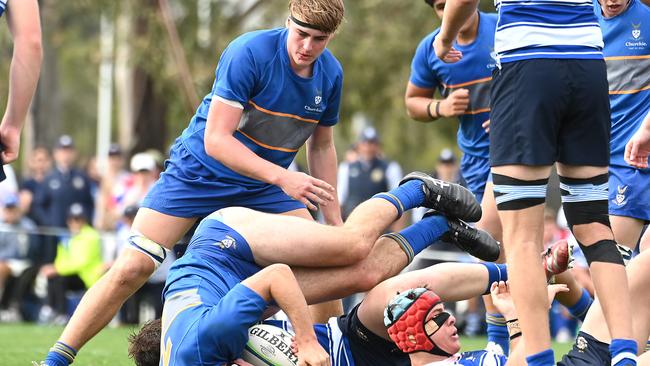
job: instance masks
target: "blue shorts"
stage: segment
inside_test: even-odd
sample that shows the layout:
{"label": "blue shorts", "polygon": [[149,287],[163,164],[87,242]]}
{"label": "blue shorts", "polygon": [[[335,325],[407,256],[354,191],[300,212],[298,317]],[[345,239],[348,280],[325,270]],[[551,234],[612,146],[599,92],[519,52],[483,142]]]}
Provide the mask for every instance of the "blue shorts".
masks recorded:
{"label": "blue shorts", "polygon": [[606,63],[602,60],[564,59],[531,59],[502,64],[501,69],[495,68],[491,85],[490,138],[490,162],[492,166],[514,165],[547,166],[559,162],[569,165],[609,167],[610,155],[610,134],[611,126]]}
{"label": "blue shorts", "polygon": [[199,277],[188,278],[181,280],[187,289],[170,294],[166,299],[162,319],[161,344],[161,365],[179,366],[183,365],[220,365],[234,360],[240,357],[247,341],[249,327],[259,321],[267,306],[266,302],[256,293],[242,284],[237,284],[226,294],[215,302],[215,291]]}
{"label": "blue shorts", "polygon": [[182,143],[177,141],[171,149],[170,157],[165,164],[165,170],[143,200],[142,206],[172,216],[189,218],[204,217],[213,212],[222,208],[237,206],[245,207],[268,213],[280,213],[305,208],[304,204],[291,198],[278,187],[274,185],[260,183],[260,186],[253,187],[234,184],[216,176],[200,162],[186,149]]}
{"label": "blue shorts", "polygon": [[565,355],[563,357],[561,361],[556,364],[559,366],[582,366],[605,365],[611,365],[611,358],[609,350],[609,344],[601,342],[597,340],[589,334],[583,332],[579,332],[572,349]]}
{"label": "blue shorts", "polygon": [[461,160],[460,166],[460,170],[464,180],[465,180],[468,188],[475,196],[480,203],[484,194],[486,183],[491,180],[489,159],[468,154],[464,154]]}
{"label": "blue shorts", "polygon": [[628,166],[611,165],[609,169],[609,214],[619,216],[631,217],[650,222],[650,170],[641,170]]}

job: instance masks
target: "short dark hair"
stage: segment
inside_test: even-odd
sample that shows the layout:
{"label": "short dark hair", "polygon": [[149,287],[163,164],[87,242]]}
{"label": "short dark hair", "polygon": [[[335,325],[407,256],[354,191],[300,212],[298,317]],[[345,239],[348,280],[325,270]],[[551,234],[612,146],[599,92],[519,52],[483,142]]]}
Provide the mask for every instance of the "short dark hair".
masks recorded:
{"label": "short dark hair", "polygon": [[435,0],[424,0],[425,3],[430,6],[433,7],[434,1]]}
{"label": "short dark hair", "polygon": [[160,361],[161,319],[157,319],[148,322],[143,325],[139,332],[131,334],[128,339],[129,345],[128,351],[130,359],[131,357],[137,366],[158,366]]}

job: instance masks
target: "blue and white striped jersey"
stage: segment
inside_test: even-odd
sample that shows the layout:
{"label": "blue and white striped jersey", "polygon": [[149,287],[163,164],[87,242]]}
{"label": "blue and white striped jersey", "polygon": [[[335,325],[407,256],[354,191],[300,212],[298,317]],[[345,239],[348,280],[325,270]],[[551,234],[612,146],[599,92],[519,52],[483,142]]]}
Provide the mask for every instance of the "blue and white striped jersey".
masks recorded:
{"label": "blue and white striped jersey", "polygon": [[556,59],[603,59],[603,41],[601,31],[594,12],[593,2],[589,0],[494,0],[499,14],[495,37],[495,49],[499,63],[509,62],[528,59],[551,58]]}
{"label": "blue and white striped jersey", "polygon": [[7,4],[7,0],[0,0],[0,15],[1,17],[4,13],[6,9]]}

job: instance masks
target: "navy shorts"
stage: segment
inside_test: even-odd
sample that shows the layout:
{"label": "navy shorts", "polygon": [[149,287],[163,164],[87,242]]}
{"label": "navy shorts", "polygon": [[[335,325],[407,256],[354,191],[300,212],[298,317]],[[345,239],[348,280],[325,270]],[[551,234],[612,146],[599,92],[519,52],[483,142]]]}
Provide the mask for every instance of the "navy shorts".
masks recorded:
{"label": "navy shorts", "polygon": [[245,207],[268,213],[280,213],[305,208],[305,205],[289,196],[278,187],[274,185],[261,183],[255,187],[247,187],[232,183],[215,175],[192,155],[181,143],[177,142],[172,149],[170,158],[166,163],[165,170],[143,200],[142,206],[172,216],[189,218],[204,217],[221,208],[237,206]]}
{"label": "navy shorts", "polygon": [[569,165],[588,166],[609,166],[609,145],[611,125],[606,66],[604,60],[548,59],[532,59],[507,63],[494,70],[491,87],[490,166],[514,165],[547,166],[557,162]]}
{"label": "navy shorts", "polygon": [[599,366],[597,365],[608,366],[611,364],[611,358],[609,350],[609,344],[597,340],[588,334],[583,332],[579,332],[573,347],[570,352],[563,356],[562,360],[556,365],[561,366]]}

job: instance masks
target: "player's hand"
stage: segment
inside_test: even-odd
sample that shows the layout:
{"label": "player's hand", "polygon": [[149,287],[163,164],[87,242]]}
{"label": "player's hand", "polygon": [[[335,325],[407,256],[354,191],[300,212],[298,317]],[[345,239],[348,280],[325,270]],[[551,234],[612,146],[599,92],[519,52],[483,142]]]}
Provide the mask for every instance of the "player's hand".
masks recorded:
{"label": "player's hand", "polygon": [[[0,142],[4,147],[4,149],[0,155],[4,164],[8,164],[14,161],[18,158],[20,146],[20,129],[10,128],[0,128]],[[9,125],[3,119],[2,126]]]}
{"label": "player's hand", "polygon": [[286,194],[306,205],[309,210],[317,210],[317,205],[325,205],[334,200],[334,188],[326,182],[301,172],[297,172],[287,171],[280,179],[277,184]]}
{"label": "player's hand", "polygon": [[489,119],[487,120],[486,121],[482,123],[482,128],[486,131],[484,132],[489,133],[490,129],[490,121]]}
{"label": "player's hand", "polygon": [[547,287],[547,290],[549,302],[549,307],[550,309],[552,303],[555,298],[556,295],[561,292],[569,292],[570,290],[567,286],[566,284],[552,284]]}
{"label": "player's hand", "polygon": [[297,340],[293,346],[292,344],[292,349],[296,349],[296,353],[298,357],[298,366],[330,366],[329,354],[324,350],[315,337],[306,341],[305,340],[301,341]]}
{"label": "player's hand", "polygon": [[630,165],[637,168],[642,169],[648,168],[648,157],[650,154],[650,130],[642,126],[633,136],[626,145],[624,156],[625,161]]}
{"label": "player's hand", "polygon": [[442,117],[453,117],[458,116],[464,114],[467,109],[469,105],[469,90],[462,88],[454,91],[448,95],[445,99],[440,102],[439,110]]}
{"label": "player's hand", "polygon": [[513,319],[517,318],[516,310],[511,296],[509,287],[507,282],[500,281],[498,282],[493,282],[490,289],[490,294],[494,305],[503,316],[507,319]]}
{"label": "player's hand", "polygon": [[453,46],[453,42],[449,41],[449,42],[445,41],[438,35],[434,40],[433,46],[437,57],[446,63],[453,63],[457,62],[461,60],[463,56],[461,51],[456,50]]}

